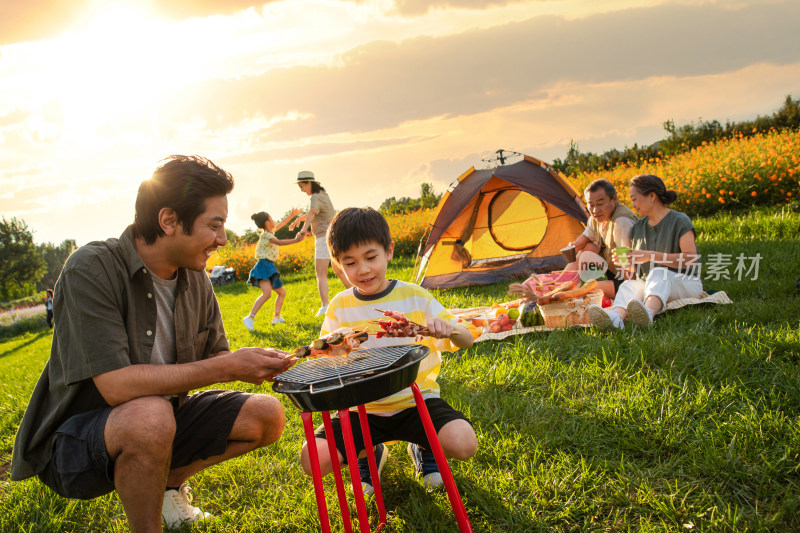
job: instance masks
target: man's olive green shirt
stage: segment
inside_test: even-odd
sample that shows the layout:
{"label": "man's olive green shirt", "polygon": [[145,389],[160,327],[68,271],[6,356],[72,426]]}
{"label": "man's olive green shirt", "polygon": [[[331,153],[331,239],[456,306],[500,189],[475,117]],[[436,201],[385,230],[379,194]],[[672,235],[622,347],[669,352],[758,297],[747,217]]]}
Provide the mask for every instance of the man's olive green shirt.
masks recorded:
{"label": "man's olive green shirt", "polygon": [[[155,336],[157,312],[152,277],[136,251],[132,225],[119,238],[89,243],[72,254],[64,266],[54,291],[55,326],[50,358],[35,388],[17,434],[13,451],[11,479],[20,480],[40,473],[51,457],[51,450],[57,428],[71,416],[107,406],[91,377],[134,364],[149,364]],[[229,349],[218,304],[207,273],[180,268],[174,310],[175,337],[178,364],[200,360]]]}

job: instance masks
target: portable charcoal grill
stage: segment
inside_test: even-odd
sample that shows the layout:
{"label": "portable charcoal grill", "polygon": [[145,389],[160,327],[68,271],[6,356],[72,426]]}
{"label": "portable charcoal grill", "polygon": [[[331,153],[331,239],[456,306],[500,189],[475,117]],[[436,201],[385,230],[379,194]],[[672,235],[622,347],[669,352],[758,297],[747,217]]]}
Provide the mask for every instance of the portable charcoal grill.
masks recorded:
{"label": "portable charcoal grill", "polygon": [[[338,411],[358,521],[361,533],[370,533],[369,519],[360,478],[359,467],[348,409],[356,406],[365,449],[373,449],[365,404],[390,395],[410,386],[421,421],[443,479],[461,533],[472,533],[468,517],[420,390],[415,382],[420,362],[431,353],[427,346],[413,344],[358,350],[344,357],[333,356],[303,361],[274,378],[273,390],[287,395],[294,404],[300,407],[322,533],[331,531],[315,435],[314,412],[321,412],[326,434],[332,432],[331,411]],[[347,532],[353,531],[340,463],[333,442],[328,441],[329,450],[343,524]],[[376,531],[380,531],[386,524],[386,515],[376,462],[373,454],[367,454],[379,519]]]}
{"label": "portable charcoal grill", "polygon": [[391,346],[357,350],[344,357],[331,356],[304,361],[274,378],[273,390],[287,395],[293,403],[303,411],[326,411],[344,409],[368,403],[390,395],[409,386],[415,380],[420,362],[430,353],[426,346],[413,344],[402,346]]}

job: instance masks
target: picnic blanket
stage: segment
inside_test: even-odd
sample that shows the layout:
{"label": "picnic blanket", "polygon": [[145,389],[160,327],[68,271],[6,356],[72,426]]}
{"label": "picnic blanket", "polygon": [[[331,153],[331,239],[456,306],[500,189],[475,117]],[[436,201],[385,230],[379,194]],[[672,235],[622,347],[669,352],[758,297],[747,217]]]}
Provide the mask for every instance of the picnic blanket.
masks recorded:
{"label": "picnic blanket", "polygon": [[[709,294],[703,291],[697,298],[686,298],[672,301],[667,304],[667,311],[681,308],[688,305],[709,304],[732,304],[733,302],[724,291],[720,291]],[[520,327],[518,321],[511,330],[504,332],[493,333],[487,328],[482,328],[482,333],[474,342],[480,342],[488,340],[501,340],[512,335],[518,335],[536,332],[546,332],[551,331],[555,328],[550,328],[543,325],[530,327]],[[447,310],[456,317],[471,316],[489,312],[492,307],[476,307],[464,309],[460,308]],[[591,327],[585,325],[573,326],[574,327]]]}

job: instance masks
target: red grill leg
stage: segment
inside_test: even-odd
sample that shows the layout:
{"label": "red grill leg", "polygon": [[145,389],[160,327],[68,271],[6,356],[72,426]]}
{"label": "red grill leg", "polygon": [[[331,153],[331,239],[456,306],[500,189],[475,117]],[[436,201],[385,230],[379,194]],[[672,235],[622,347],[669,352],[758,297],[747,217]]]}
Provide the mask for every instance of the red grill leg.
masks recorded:
{"label": "red grill leg", "polygon": [[[441,474],[461,533],[472,533],[471,525],[453,477],[421,393],[416,383],[412,383],[411,387],[426,434]],[[339,412],[345,448],[361,533],[370,533],[369,521],[358,469],[358,461],[353,438],[348,409],[344,409]],[[307,444],[322,533],[330,533],[330,523],[325,498],[311,412],[301,412]],[[375,498],[379,513],[379,523],[376,529],[376,533],[384,527],[386,522],[386,514],[374,454],[368,452],[373,448],[365,410],[363,406],[358,406],[359,420],[361,426],[375,493]],[[338,455],[334,439],[328,439],[329,450],[344,528],[347,533],[353,532]],[[327,435],[332,435],[330,412],[321,412]]]}
{"label": "red grill leg", "polygon": [[376,529],[376,533],[382,530],[386,522],[386,514],[382,494],[377,466],[374,453],[371,453],[373,446],[369,428],[366,410],[362,404],[358,406],[359,419],[368,460],[374,492],[374,496],[379,515],[379,523]]}
{"label": "red grill leg", "polygon": [[[352,530],[349,508],[341,473],[341,466],[338,457],[338,452],[334,438],[327,439],[328,449],[331,460],[332,471],[335,479],[339,504],[344,528],[346,533],[353,533]],[[326,435],[333,435],[333,432],[330,413],[327,411],[323,411],[322,416],[325,429]]]}
{"label": "red grill leg", "polygon": [[445,456],[418,385],[414,382],[411,386],[415,399],[418,411],[438,467],[442,476],[448,496],[456,518],[461,533],[472,532],[471,526],[462,501]]}
{"label": "red grill leg", "polygon": [[330,523],[326,504],[319,460],[314,432],[313,417],[311,412],[302,412],[301,415],[305,432],[310,466],[311,466],[313,483],[320,521],[321,529],[323,533],[330,533]]}
{"label": "red grill leg", "polygon": [[339,417],[342,428],[342,433],[344,440],[348,465],[350,473],[354,499],[356,506],[360,528],[363,533],[370,533],[369,523],[358,466],[358,461],[353,438],[348,409],[343,409],[339,411]]}

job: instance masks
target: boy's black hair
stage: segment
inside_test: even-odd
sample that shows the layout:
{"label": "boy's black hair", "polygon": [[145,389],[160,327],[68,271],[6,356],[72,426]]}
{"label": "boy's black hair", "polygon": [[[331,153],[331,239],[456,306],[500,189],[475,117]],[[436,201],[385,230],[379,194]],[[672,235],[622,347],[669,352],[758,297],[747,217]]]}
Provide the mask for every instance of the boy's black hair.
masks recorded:
{"label": "boy's black hair", "polygon": [[332,220],[327,233],[327,245],[332,258],[338,262],[338,259],[352,247],[371,242],[379,243],[388,253],[392,241],[390,229],[388,223],[382,214],[370,207],[360,208],[351,207],[338,212]]}
{"label": "boy's black hair", "polygon": [[197,217],[205,211],[207,198],[227,195],[233,189],[234,183],[232,176],[209,160],[199,156],[172,155],[166,158],[156,170],[151,178],[142,182],[139,188],[135,204],[134,233],[145,240],[146,244],[153,244],[158,237],[165,235],[159,223],[158,214],[162,208],[169,208],[173,210],[186,235],[191,235],[193,224]]}

